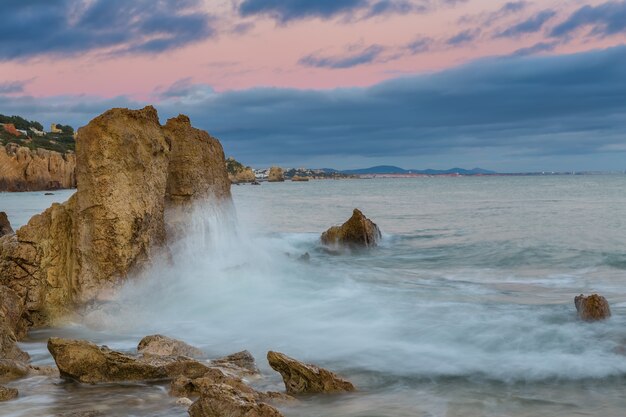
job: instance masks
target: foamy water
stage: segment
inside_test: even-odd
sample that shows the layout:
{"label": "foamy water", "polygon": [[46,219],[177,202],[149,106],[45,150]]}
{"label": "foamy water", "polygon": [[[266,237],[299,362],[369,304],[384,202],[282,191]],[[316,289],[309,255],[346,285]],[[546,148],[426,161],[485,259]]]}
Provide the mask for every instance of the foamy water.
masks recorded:
{"label": "foamy water", "polygon": [[[117,349],[132,351],[142,336],[157,332],[184,339],[215,357],[247,348],[255,355],[266,377],[258,383],[265,388],[280,389],[281,379],[266,366],[265,354],[270,348],[330,368],[351,379],[359,388],[359,393],[343,396],[314,396],[282,411],[287,416],[622,416],[626,405],[626,359],[621,348],[626,345],[626,176],[591,177],[441,178],[403,180],[321,181],[233,187],[236,212],[199,205],[182,240],[171,244],[172,262],[159,262],[125,287],[116,301],[88,312],[82,321],[66,328],[35,331],[26,345],[37,363],[52,363],[43,343],[52,333],[87,338]],[[88,387],[38,378],[13,383],[23,391],[20,401],[3,404],[0,415],[43,416],[98,404],[108,415],[185,416],[185,410],[175,406],[162,385]],[[320,249],[318,237],[325,228],[346,219],[356,206],[380,225],[385,235],[380,247],[370,251],[334,256]],[[573,296],[593,291],[603,293],[612,305],[613,317],[606,322],[589,324],[576,321]],[[31,194],[0,194],[0,210],[6,210],[14,223],[23,223],[24,208],[48,204],[50,196]],[[312,256],[308,264],[297,259],[307,251]],[[68,191],[51,197],[68,197]]]}

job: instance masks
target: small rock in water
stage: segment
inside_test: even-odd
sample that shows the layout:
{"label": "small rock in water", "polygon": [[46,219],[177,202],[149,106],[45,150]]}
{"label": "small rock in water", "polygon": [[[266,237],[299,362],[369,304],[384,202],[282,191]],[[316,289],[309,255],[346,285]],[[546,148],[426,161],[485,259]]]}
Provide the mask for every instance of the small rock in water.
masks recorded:
{"label": "small rock in water", "polygon": [[575,305],[580,318],[585,321],[596,321],[609,318],[611,315],[610,307],[606,298],[597,294],[593,294],[589,296],[585,296],[582,294],[575,297]]}
{"label": "small rock in water", "polygon": [[337,246],[360,247],[371,247],[376,246],[381,237],[381,233],[377,225],[367,218],[363,214],[360,210],[354,209],[352,217],[341,226],[333,226],[321,235],[321,240],[324,245]]}
{"label": "small rock in water", "polygon": [[258,402],[254,395],[242,392],[228,385],[222,384],[212,384],[204,389],[200,398],[192,404],[188,411],[191,417],[284,417],[276,408],[262,402]]}
{"label": "small rock in water", "polygon": [[300,362],[281,353],[270,351],[267,355],[268,362],[272,368],[281,374],[288,394],[321,393],[351,392],[356,390],[352,383],[338,376],[332,372],[314,365],[307,364]]}
{"label": "small rock in water", "polygon": [[252,354],[249,351],[246,350],[239,352],[218,359],[212,360],[211,363],[218,366],[233,370],[239,374],[258,374],[259,372]]}
{"label": "small rock in water", "polygon": [[1,386],[0,387],[0,402],[7,401],[17,398],[18,394],[18,390],[14,388],[9,388]]}
{"label": "small rock in water", "polygon": [[51,192],[48,192],[44,193],[44,195],[49,196],[49,195],[53,195],[55,194]]}
{"label": "small rock in water", "polygon": [[57,417],[103,417],[105,414],[99,411],[95,410],[91,410],[87,411],[79,411],[69,412],[55,415]]}
{"label": "small rock in water", "polygon": [[309,262],[310,260],[310,254],[307,252],[306,252],[297,259],[300,261],[305,262]]}
{"label": "small rock in water", "polygon": [[138,344],[138,352],[144,354],[150,354],[162,356],[185,356],[199,358],[205,356],[201,350],[186,343],[169,337],[157,334],[144,337]]}

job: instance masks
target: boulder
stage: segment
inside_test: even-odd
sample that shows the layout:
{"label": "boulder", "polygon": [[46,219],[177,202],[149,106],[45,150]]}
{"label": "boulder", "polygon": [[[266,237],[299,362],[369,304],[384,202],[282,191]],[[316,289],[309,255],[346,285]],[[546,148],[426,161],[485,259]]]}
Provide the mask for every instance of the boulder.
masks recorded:
{"label": "boulder", "polygon": [[55,151],[40,149],[32,150],[14,143],[10,143],[4,146],[0,145],[0,191],[33,191],[68,188],[76,188],[76,178],[75,174],[76,162],[75,153],[69,152],[63,154]]}
{"label": "boulder", "polygon": [[9,388],[1,386],[0,387],[0,402],[8,401],[17,398],[18,394],[18,390],[14,388]]}
{"label": "boulder", "polygon": [[235,174],[232,178],[231,182],[240,183],[252,183],[256,182],[256,176],[254,172],[250,167],[246,167],[240,171]]}
{"label": "boulder", "polygon": [[166,356],[146,355],[135,357],[111,350],[105,346],[98,346],[88,341],[57,338],[50,338],[48,342],[48,348],[56,363],[62,377],[73,379],[85,383],[96,383],[134,381],[163,380],[171,379],[181,375],[193,378],[202,377],[209,369],[206,365],[192,359],[182,356]]}
{"label": "boulder", "polygon": [[4,212],[0,212],[0,237],[1,237],[5,235],[13,234],[14,232],[12,228],[6,213]]}
{"label": "boulder", "polygon": [[596,321],[609,318],[611,315],[610,307],[606,298],[597,294],[593,294],[589,296],[585,296],[582,294],[575,297],[575,306],[580,318],[585,321]]}
{"label": "boulder", "polygon": [[180,397],[195,397],[200,395],[204,389],[214,384],[225,384],[243,393],[249,394],[257,397],[259,393],[244,382],[241,378],[226,374],[219,369],[211,368],[201,377],[197,378],[190,378],[183,376],[178,377],[171,382],[170,389],[170,393],[175,396]]}
{"label": "boulder", "polygon": [[29,369],[27,365],[23,362],[18,360],[10,359],[0,359],[0,382],[6,382],[25,377],[29,375]]}
{"label": "boulder", "polygon": [[202,390],[201,397],[192,404],[188,410],[190,417],[282,417],[282,415],[278,410],[271,406],[262,402],[258,402],[253,395],[242,392],[228,385],[222,384],[212,384]]}
{"label": "boulder", "polygon": [[268,181],[271,182],[282,182],[284,181],[284,177],[282,168],[275,166],[274,166],[270,168],[268,175]]}
{"label": "boulder", "polygon": [[268,362],[273,369],[280,373],[284,381],[287,393],[291,395],[309,393],[327,393],[350,392],[355,391],[354,385],[350,382],[325,369],[313,365],[300,362],[281,353],[270,351],[267,355]]}
{"label": "boulder", "polygon": [[139,353],[163,356],[186,356],[196,358],[200,358],[206,355],[201,350],[186,343],[163,335],[151,335],[143,338],[139,343],[137,348]]}
{"label": "boulder", "polygon": [[233,371],[238,374],[248,375],[258,374],[259,372],[254,358],[250,352],[246,350],[239,352],[218,359],[212,360],[211,363],[216,366],[226,368]]}
{"label": "boulder", "polygon": [[310,178],[296,175],[292,177],[291,181],[294,182],[308,182]]}
{"label": "boulder", "polygon": [[376,246],[381,237],[381,233],[377,225],[367,218],[363,214],[360,210],[354,209],[352,217],[341,226],[333,226],[321,235],[321,240],[323,244],[331,246],[366,247]]}
{"label": "boulder", "polygon": [[140,110],[112,109],[97,117],[78,131],[76,142],[76,192],[66,203],[53,205],[41,214],[35,216],[14,234],[0,237],[0,283],[14,290],[23,301],[25,308],[22,319],[23,327],[48,325],[90,301],[108,298],[120,283],[139,270],[161,251],[166,238],[166,207],[185,205],[196,199],[206,200],[209,196],[228,200],[230,195],[221,146],[206,133],[192,128],[186,117],[180,116],[162,127],[155,109],[149,106]]}

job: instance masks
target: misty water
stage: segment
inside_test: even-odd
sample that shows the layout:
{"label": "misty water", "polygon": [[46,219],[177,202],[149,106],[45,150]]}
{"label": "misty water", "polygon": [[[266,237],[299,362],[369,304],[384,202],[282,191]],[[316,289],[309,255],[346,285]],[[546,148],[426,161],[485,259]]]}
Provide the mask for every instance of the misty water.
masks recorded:
{"label": "misty water", "polygon": [[[252,351],[265,377],[253,383],[262,389],[283,390],[282,381],[268,366],[264,355],[271,349],[333,370],[355,383],[357,394],[306,396],[297,404],[280,408],[285,416],[337,417],[480,416],[624,416],[626,399],[626,176],[593,176],[434,178],[294,182],[233,187],[235,209],[198,206],[183,240],[171,243],[172,262],[157,260],[149,270],[129,283],[111,303],[95,307],[63,328],[35,330],[21,346],[30,353],[36,364],[54,364],[44,345],[51,334],[87,339],[132,353],[142,336],[159,332],[201,347],[212,358],[246,349]],[[116,384],[89,386],[40,376],[8,384],[20,388],[20,399],[0,405],[0,416],[53,416],[67,411],[99,410],[108,416],[186,416],[186,411],[167,395],[167,384]],[[330,254],[318,244],[321,231],[348,218],[356,206],[379,225],[385,235],[379,247],[365,252]],[[42,193],[0,194],[0,210],[6,211],[15,227],[54,201],[64,201],[72,191],[62,191],[46,197]],[[579,293],[600,292],[610,301],[613,317],[603,323],[585,323],[576,319],[573,297]],[[310,262],[297,259],[308,251]]]}

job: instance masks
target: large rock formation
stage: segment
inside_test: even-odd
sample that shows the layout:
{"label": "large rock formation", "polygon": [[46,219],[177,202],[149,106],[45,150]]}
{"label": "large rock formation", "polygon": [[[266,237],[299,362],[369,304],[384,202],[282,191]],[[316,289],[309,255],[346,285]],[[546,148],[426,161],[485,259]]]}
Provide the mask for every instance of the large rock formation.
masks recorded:
{"label": "large rock formation", "polygon": [[63,154],[53,151],[42,149],[33,150],[11,143],[0,147],[0,191],[33,191],[76,187],[76,178],[75,174],[76,158],[74,154],[70,152]]}
{"label": "large rock formation", "polygon": [[319,393],[327,393],[348,392],[355,391],[354,385],[350,382],[325,369],[316,366],[300,362],[281,353],[270,351],[267,355],[268,362],[272,368],[281,374],[288,394]]}
{"label": "large rock formation", "polygon": [[113,109],[106,112],[78,131],[76,147],[76,173],[77,191],[65,204],[55,204],[43,213],[34,217],[14,234],[0,237],[0,283],[14,290],[21,298],[25,307],[24,322],[29,325],[44,325],[69,312],[78,305],[102,297],[155,256],[166,239],[165,209],[203,198],[230,199],[230,192],[221,145],[206,134],[191,127],[187,118],[181,115],[162,128],[155,109],[149,106],[141,110]]}
{"label": "large rock formation", "polygon": [[596,321],[609,318],[611,315],[610,307],[606,298],[597,294],[593,294],[589,296],[585,296],[582,294],[575,297],[575,306],[580,318],[585,321]]}
{"label": "large rock formation", "polygon": [[270,168],[268,175],[268,181],[271,182],[282,182],[284,181],[284,177],[282,168],[275,166],[274,166]]}
{"label": "large rock formation", "polygon": [[132,381],[142,381],[172,379],[181,376],[192,378],[200,378],[210,369],[208,366],[190,358],[182,356],[170,356],[144,355],[137,357],[132,356],[108,349],[106,346],[98,346],[88,341],[57,338],[50,338],[48,342],[48,349],[52,355],[59,369],[61,376],[85,383],[98,383]]}
{"label": "large rock formation", "polygon": [[323,244],[333,246],[364,247],[376,246],[381,237],[381,233],[377,225],[363,215],[360,210],[354,209],[352,217],[341,226],[333,226],[321,235],[321,240]]}

